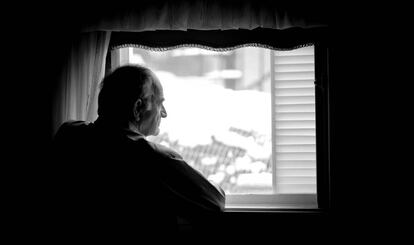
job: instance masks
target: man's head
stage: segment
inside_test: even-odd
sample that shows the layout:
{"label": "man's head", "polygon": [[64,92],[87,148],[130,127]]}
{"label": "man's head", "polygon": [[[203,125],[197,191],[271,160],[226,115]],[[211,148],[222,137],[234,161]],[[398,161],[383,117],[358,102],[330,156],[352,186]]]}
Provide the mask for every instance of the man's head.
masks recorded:
{"label": "man's head", "polygon": [[132,123],[139,132],[146,136],[151,135],[157,135],[159,131],[160,120],[168,115],[163,105],[164,98],[162,85],[154,73],[146,67],[132,65],[118,68],[102,80],[101,89],[98,99],[98,113],[99,117],[125,124]]}

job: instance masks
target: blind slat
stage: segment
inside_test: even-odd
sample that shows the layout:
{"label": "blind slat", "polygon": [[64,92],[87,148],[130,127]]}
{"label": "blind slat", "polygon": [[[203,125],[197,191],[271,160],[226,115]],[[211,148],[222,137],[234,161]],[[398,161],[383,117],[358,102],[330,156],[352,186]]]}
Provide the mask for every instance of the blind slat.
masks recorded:
{"label": "blind slat", "polygon": [[315,168],[316,164],[316,161],[314,160],[284,160],[278,159],[278,166],[277,164],[276,169],[279,168],[307,168],[311,167]]}
{"label": "blind slat", "polygon": [[304,80],[278,80],[275,86],[276,89],[291,88],[314,88],[314,79],[310,79],[306,80],[306,79]]}
{"label": "blind slat", "polygon": [[308,129],[298,128],[296,129],[276,129],[276,135],[282,136],[286,135],[301,136],[306,135],[310,135],[314,136],[316,135],[316,131],[314,128]]}
{"label": "blind slat", "polygon": [[299,168],[283,169],[278,168],[276,171],[277,176],[282,177],[287,179],[291,177],[295,180],[301,178],[312,178],[312,180],[315,178],[316,174],[316,168]]}
{"label": "blind slat", "polygon": [[308,104],[283,104],[275,105],[275,110],[277,113],[280,112],[315,112],[315,108],[314,103],[310,103]]}
{"label": "blind slat", "polygon": [[279,97],[280,96],[313,96],[315,95],[315,91],[314,87],[311,87],[307,88],[279,88],[275,90],[275,95]]}
{"label": "blind slat", "polygon": [[314,104],[315,102],[314,96],[278,96],[280,97],[276,97],[275,102],[276,105],[286,105],[303,104]]}
{"label": "blind slat", "polygon": [[295,55],[293,56],[277,56],[277,59],[275,59],[275,65],[286,64],[313,64],[314,62],[314,55]]}
{"label": "blind slat", "polygon": [[313,63],[307,63],[309,64],[304,63],[306,64],[279,64],[276,66],[275,67],[275,71],[278,72],[312,72],[314,71],[314,67]]}
{"label": "blind slat", "polygon": [[297,153],[276,153],[276,160],[299,160],[297,161],[306,160],[316,160],[316,153],[301,152],[299,153],[295,152]]}
{"label": "blind slat", "polygon": [[292,50],[288,51],[277,51],[275,52],[278,57],[283,56],[289,56],[287,57],[298,56],[309,55],[313,56],[314,54],[314,50],[313,46],[311,47],[306,47]]}
{"label": "blind slat", "polygon": [[295,144],[287,145],[280,144],[277,148],[277,153],[294,152],[316,152],[316,145],[314,144],[299,144],[293,145]]}
{"label": "blind slat", "polygon": [[316,184],[316,177],[314,176],[278,176],[280,185],[281,184]]}
{"label": "blind slat", "polygon": [[314,79],[314,72],[294,72],[290,73],[276,73],[275,75],[275,79],[278,80],[310,80]]}
{"label": "blind slat", "polygon": [[278,112],[277,119],[277,121],[294,120],[315,120],[315,112]]}
{"label": "blind slat", "polygon": [[276,136],[275,140],[276,144],[283,145],[291,145],[289,144],[295,145],[302,144],[300,145],[315,144],[316,138],[316,136]]}
{"label": "blind slat", "polygon": [[276,129],[314,129],[315,127],[315,122],[313,121],[297,121],[289,120],[291,121],[284,120],[286,121],[277,121],[276,125]]}

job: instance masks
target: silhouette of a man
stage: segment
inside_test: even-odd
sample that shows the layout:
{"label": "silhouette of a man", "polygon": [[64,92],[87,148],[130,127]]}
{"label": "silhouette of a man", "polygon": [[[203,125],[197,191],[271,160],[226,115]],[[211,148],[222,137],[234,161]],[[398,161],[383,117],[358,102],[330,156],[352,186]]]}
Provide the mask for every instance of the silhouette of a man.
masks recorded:
{"label": "silhouette of a man", "polygon": [[225,195],[222,189],[209,182],[206,178],[187,164],[179,154],[163,146],[147,141],[145,137],[158,134],[161,119],[166,117],[167,113],[163,104],[164,98],[163,89],[159,80],[151,70],[142,66],[124,66],[115,70],[103,79],[98,99],[98,118],[95,122],[75,121],[64,122],[55,135],[54,146],[55,160],[57,166],[56,177],[59,186],[58,191],[61,197],[59,201],[64,217],[73,232],[89,232],[93,230],[99,233],[121,232],[154,231],[162,232],[177,231],[177,216],[196,224],[224,210]]}

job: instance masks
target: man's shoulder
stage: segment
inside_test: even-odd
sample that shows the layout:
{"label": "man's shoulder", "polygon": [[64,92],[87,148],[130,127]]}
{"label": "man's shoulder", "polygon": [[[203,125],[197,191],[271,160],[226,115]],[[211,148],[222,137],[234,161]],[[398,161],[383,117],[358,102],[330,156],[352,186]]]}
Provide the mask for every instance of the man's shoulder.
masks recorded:
{"label": "man's shoulder", "polygon": [[55,135],[55,141],[59,142],[60,141],[65,141],[77,138],[81,135],[85,135],[89,130],[92,124],[88,122],[84,121],[77,120],[77,121],[73,120],[69,120],[61,124],[61,125]]}
{"label": "man's shoulder", "polygon": [[82,130],[90,127],[91,125],[91,123],[89,122],[77,120],[70,120],[63,123],[62,124],[59,128],[59,131],[64,133],[76,131]]}
{"label": "man's shoulder", "polygon": [[177,152],[170,148],[163,145],[146,140],[145,140],[148,146],[149,148],[150,146],[151,151],[157,155],[167,158],[179,160],[183,160],[183,159],[180,154],[177,153]]}
{"label": "man's shoulder", "polygon": [[85,127],[91,124],[90,123],[90,122],[83,121],[79,120],[71,120],[64,122],[61,126],[61,128],[80,128]]}

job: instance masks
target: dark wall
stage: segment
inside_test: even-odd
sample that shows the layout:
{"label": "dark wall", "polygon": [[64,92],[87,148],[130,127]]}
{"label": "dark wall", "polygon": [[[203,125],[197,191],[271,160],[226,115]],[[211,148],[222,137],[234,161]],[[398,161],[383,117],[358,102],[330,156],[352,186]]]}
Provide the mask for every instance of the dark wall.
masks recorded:
{"label": "dark wall", "polygon": [[[19,193],[27,194],[19,204],[23,208],[21,214],[40,219],[39,210],[44,213],[44,203],[51,199],[47,186],[53,184],[48,182],[49,168],[50,164],[56,164],[56,159],[50,159],[49,151],[51,131],[51,116],[52,96],[63,65],[67,58],[71,41],[76,37],[83,22],[100,17],[102,15],[86,15],[80,6],[62,6],[55,4],[57,6],[28,6],[24,9],[18,8],[12,11],[13,16],[11,28],[6,29],[3,48],[6,59],[7,87],[3,91],[4,105],[12,110],[3,112],[6,123],[7,144],[13,146],[7,162],[15,167],[18,165],[20,176],[11,183],[19,188]],[[257,236],[268,236],[275,235],[287,239],[291,237],[305,242],[308,237],[316,240],[334,235],[337,240],[351,239],[343,232],[347,231],[353,234],[363,234],[367,218],[371,218],[374,214],[360,210],[362,200],[357,179],[350,178],[354,168],[349,167],[362,162],[350,158],[350,153],[356,148],[348,143],[358,137],[359,130],[352,132],[352,128],[359,127],[352,121],[353,115],[351,108],[358,108],[358,96],[349,103],[349,94],[353,94],[355,87],[349,86],[346,80],[351,79],[355,73],[350,66],[351,59],[349,51],[353,50],[340,40],[333,38],[330,56],[331,101],[332,121],[331,161],[332,185],[331,209],[326,213],[320,214],[298,213],[275,213],[271,214],[255,213],[230,213],[224,215],[219,223],[211,224],[236,235]],[[333,26],[333,35],[340,35],[340,30]],[[24,203],[33,203],[28,206]],[[347,222],[352,222],[348,227]]]}

